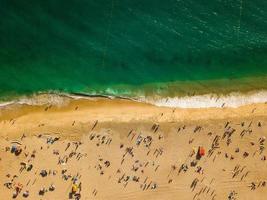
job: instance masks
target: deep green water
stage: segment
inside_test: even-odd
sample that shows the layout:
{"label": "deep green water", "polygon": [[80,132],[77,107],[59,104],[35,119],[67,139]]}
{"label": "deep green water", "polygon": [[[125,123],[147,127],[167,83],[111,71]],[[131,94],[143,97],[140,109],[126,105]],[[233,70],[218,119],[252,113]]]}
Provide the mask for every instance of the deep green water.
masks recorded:
{"label": "deep green water", "polygon": [[152,91],[154,84],[176,82],[218,79],[239,79],[245,77],[250,78],[267,75],[267,1],[261,0],[250,1],[246,0],[125,0],[6,0],[0,0],[0,96],[30,94],[35,92],[52,90],[70,92],[82,92],[109,93],[106,89],[113,89],[120,85],[121,91],[125,90],[130,96],[132,87],[141,91],[144,84],[149,84]]}

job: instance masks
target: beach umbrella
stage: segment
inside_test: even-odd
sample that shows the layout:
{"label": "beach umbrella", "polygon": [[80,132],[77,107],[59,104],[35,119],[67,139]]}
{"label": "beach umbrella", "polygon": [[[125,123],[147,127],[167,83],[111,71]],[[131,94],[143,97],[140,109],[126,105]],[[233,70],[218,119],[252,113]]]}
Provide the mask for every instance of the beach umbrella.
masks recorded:
{"label": "beach umbrella", "polygon": [[201,157],[205,155],[205,151],[204,147],[199,147],[198,152],[198,153]]}

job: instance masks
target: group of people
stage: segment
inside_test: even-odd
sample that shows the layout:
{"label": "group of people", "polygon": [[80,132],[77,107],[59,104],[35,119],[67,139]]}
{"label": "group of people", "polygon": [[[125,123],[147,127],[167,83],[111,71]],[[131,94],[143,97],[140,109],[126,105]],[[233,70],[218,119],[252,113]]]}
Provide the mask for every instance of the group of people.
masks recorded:
{"label": "group of people", "polygon": [[[210,165],[216,163],[219,159],[225,159],[225,162],[232,162],[236,158],[241,159],[244,165],[236,165],[232,171],[232,179],[237,179],[243,182],[250,174],[249,167],[245,165],[247,157],[253,157],[260,156],[261,161],[266,161],[265,150],[265,136],[260,136],[256,140],[248,142],[252,149],[243,150],[241,146],[236,146],[233,151],[231,146],[235,141],[235,137],[239,137],[242,139],[249,135],[253,134],[252,127],[252,123],[247,125],[243,123],[237,125],[227,121],[220,132],[215,133],[211,131],[206,131],[204,126],[197,125],[192,128],[185,125],[181,125],[172,132],[174,138],[184,137],[188,135],[187,147],[190,147],[188,152],[181,152],[184,154],[183,161],[177,159],[175,164],[163,162],[166,157],[186,150],[178,147],[170,148],[168,147],[176,143],[167,144],[165,139],[169,133],[165,134],[163,129],[160,124],[152,124],[149,130],[130,129],[122,138],[106,129],[100,129],[98,120],[86,137],[82,139],[73,141],[59,137],[43,135],[38,135],[37,140],[41,140],[39,149],[34,149],[28,144],[22,143],[26,136],[24,136],[20,142],[12,142],[5,149],[7,153],[11,153],[20,160],[20,166],[18,172],[13,177],[14,171],[7,174],[8,181],[3,185],[7,188],[13,191],[12,197],[17,198],[20,194],[25,198],[30,197],[33,193],[30,188],[35,185],[37,179],[44,180],[48,177],[57,177],[66,185],[71,184],[67,189],[68,198],[78,200],[82,198],[82,180],[83,172],[80,172],[78,168],[82,160],[88,160],[88,166],[83,166],[83,168],[88,167],[88,172],[97,174],[102,178],[112,179],[124,190],[130,185],[140,190],[140,192],[157,190],[164,181],[169,185],[174,184],[178,177],[184,177],[190,174],[191,179],[188,187],[193,194],[193,199],[197,199],[201,197],[212,200],[216,199],[217,194],[213,183],[216,182],[216,177],[212,178],[207,175],[206,169],[207,163]],[[44,196],[59,190],[59,181],[40,187],[36,192],[40,196]],[[35,164],[40,152],[45,152],[50,159],[52,168],[36,168]],[[252,181],[248,187],[252,190],[266,186],[266,180],[260,181]],[[23,183],[18,177],[23,173],[36,176],[27,182]],[[92,184],[92,194],[95,198],[100,193],[102,188],[97,188],[97,184]],[[228,199],[236,199],[238,195],[237,191],[230,191]],[[167,169],[170,169],[165,178],[159,180],[158,175]],[[197,142],[201,134],[205,134],[208,139]],[[115,149],[116,155],[111,153],[109,157],[101,152],[108,152],[110,148],[110,152]],[[96,148],[95,152],[91,152],[84,150],[88,147]],[[237,130],[236,126],[241,126],[240,132]],[[258,128],[262,127],[262,123],[258,123]],[[77,169],[68,167],[77,165]],[[204,182],[210,183],[205,185]],[[39,163],[41,167],[43,163]],[[223,167],[222,171],[226,171]]]}

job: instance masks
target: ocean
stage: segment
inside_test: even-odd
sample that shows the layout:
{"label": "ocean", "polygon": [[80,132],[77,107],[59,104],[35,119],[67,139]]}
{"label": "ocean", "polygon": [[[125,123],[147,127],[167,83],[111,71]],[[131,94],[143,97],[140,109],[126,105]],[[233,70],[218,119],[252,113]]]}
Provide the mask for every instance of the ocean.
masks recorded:
{"label": "ocean", "polygon": [[[141,0],[34,0],[20,1],[0,0],[0,100],[5,101],[22,96],[46,92],[74,94],[121,96],[134,98],[157,99],[180,98],[211,94],[224,95],[257,91],[266,91],[267,84],[267,1],[259,0],[250,1],[244,0]],[[265,96],[262,101],[267,100]]]}

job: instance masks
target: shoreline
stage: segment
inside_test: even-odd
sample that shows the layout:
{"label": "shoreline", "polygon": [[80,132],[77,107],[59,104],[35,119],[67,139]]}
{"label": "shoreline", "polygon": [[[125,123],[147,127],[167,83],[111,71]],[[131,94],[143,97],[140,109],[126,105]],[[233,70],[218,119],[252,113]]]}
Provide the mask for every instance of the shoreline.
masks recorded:
{"label": "shoreline", "polygon": [[14,104],[24,105],[54,105],[58,106],[65,105],[70,101],[80,99],[91,101],[104,100],[122,100],[136,102],[160,107],[179,108],[224,108],[222,107],[237,108],[243,106],[254,104],[263,103],[267,103],[267,90],[259,90],[257,91],[252,91],[244,93],[237,92],[233,92],[225,95],[221,94],[209,93],[211,94],[196,95],[177,97],[172,97],[150,96],[130,97],[106,95],[99,95],[83,93],[71,93],[49,92],[42,92],[28,96],[22,96],[12,101],[0,102],[0,107],[7,107]]}
{"label": "shoreline", "polygon": [[0,107],[15,103],[32,105],[39,104],[61,104],[64,98],[69,99],[83,98],[92,100],[100,98],[107,99],[121,99],[152,104],[158,106],[181,108],[197,108],[220,107],[224,104],[224,107],[237,107],[255,103],[263,103],[267,102],[267,76],[257,76],[253,77],[247,77],[228,79],[224,79],[185,81],[162,82],[148,83],[140,85],[130,85],[118,84],[106,86],[96,85],[91,86],[93,89],[85,87],[81,88],[77,91],[45,90],[43,91],[29,92],[22,94],[17,93],[3,94],[0,99]]}

